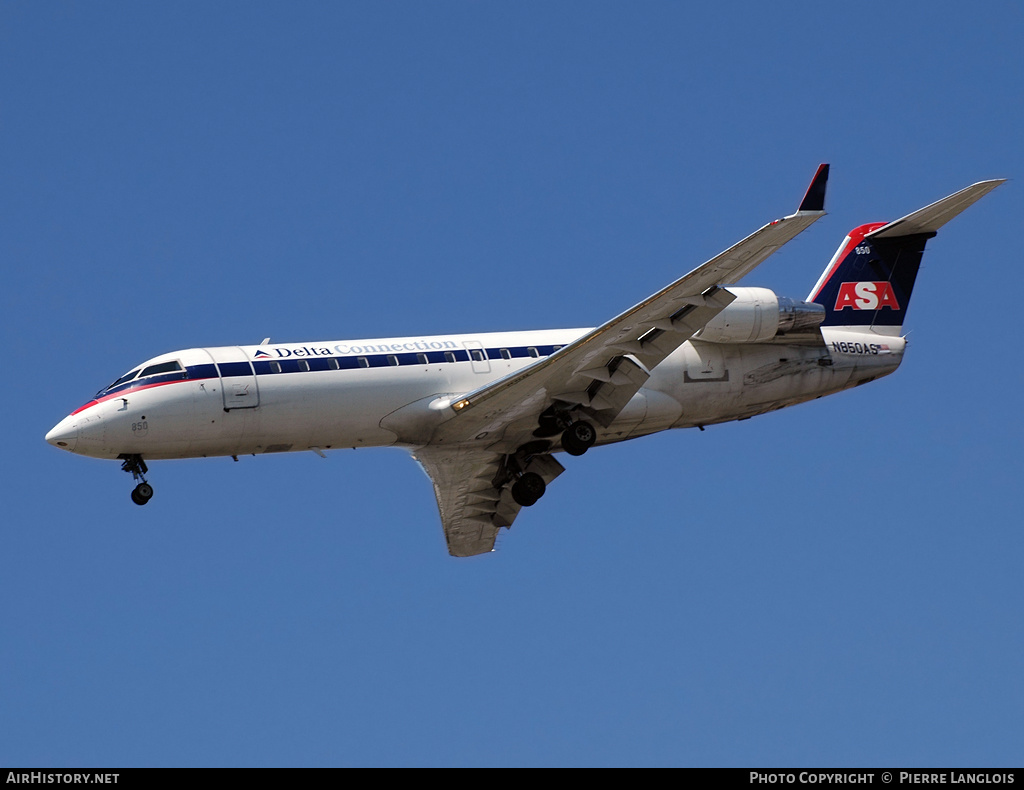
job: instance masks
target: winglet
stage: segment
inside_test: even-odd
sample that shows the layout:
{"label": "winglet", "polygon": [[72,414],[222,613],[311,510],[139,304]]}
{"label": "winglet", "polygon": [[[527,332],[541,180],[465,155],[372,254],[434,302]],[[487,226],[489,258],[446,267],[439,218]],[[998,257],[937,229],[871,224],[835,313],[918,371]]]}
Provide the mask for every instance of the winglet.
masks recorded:
{"label": "winglet", "polygon": [[823,162],[818,168],[798,209],[798,212],[820,212],[824,211],[824,205],[829,169],[829,164]]}

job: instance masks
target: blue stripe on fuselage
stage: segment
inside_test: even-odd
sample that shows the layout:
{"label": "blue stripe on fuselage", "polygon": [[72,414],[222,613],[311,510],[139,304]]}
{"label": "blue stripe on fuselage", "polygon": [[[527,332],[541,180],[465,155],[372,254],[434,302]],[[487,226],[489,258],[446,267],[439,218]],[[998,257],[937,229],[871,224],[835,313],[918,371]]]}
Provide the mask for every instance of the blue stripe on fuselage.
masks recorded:
{"label": "blue stripe on fuselage", "polygon": [[[421,356],[425,356],[428,364],[453,364],[470,361],[469,351],[464,348],[445,351],[431,351],[416,353],[376,354],[318,357],[313,357],[272,360],[261,358],[252,361],[252,367],[256,375],[274,375],[307,372],[300,367],[300,361],[306,361],[309,371],[331,371],[329,359],[337,360],[339,370],[361,369],[360,359],[366,359],[366,368],[376,368],[393,366],[388,357],[396,357],[399,367],[422,366]],[[107,396],[157,384],[178,381],[198,381],[218,378],[218,367],[212,363],[188,366],[186,370],[134,380],[99,392],[94,396],[97,400]],[[536,346],[500,347],[481,349],[489,360],[500,361],[504,359],[501,354],[502,350],[508,351],[512,359],[523,358],[541,358],[549,356],[562,345],[540,345]],[[250,376],[249,362],[220,363],[220,374],[226,377]],[[538,357],[533,357],[529,352],[530,347],[536,349]],[[271,366],[272,361],[281,368],[276,372]]]}

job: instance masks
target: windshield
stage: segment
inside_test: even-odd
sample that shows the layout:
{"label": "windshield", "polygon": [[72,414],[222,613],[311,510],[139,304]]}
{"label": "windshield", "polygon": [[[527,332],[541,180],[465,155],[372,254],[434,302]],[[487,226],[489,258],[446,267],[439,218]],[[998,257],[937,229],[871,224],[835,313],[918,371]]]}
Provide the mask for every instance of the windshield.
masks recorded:
{"label": "windshield", "polygon": [[139,369],[135,369],[119,378],[106,387],[105,389],[108,390],[134,379],[139,372]]}

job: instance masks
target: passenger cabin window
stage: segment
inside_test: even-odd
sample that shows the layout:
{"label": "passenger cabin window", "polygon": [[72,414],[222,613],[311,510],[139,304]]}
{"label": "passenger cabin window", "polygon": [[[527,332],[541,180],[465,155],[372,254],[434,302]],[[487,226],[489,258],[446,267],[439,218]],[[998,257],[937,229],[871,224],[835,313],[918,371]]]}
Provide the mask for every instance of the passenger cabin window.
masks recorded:
{"label": "passenger cabin window", "polygon": [[538,358],[540,356],[537,347],[528,347],[527,351],[530,357],[534,358]]}
{"label": "passenger cabin window", "polygon": [[399,363],[397,356],[393,355],[388,355],[387,358],[388,364],[396,367]]}
{"label": "passenger cabin window", "polygon": [[447,362],[452,363],[456,362],[456,358],[454,352],[447,351],[444,355]]}
{"label": "passenger cabin window", "polygon": [[270,361],[269,365],[272,372],[277,373],[281,373],[281,364],[277,361]]}
{"label": "passenger cabin window", "polygon": [[364,368],[369,368],[369,363],[368,358],[361,356],[357,358],[357,363],[359,367]]}
{"label": "passenger cabin window", "polygon": [[512,357],[510,350],[506,348],[501,348],[500,353],[501,357],[506,360],[510,360]]}
{"label": "passenger cabin window", "polygon": [[420,364],[428,364],[428,359],[427,355],[422,353],[417,353],[417,359]]}
{"label": "passenger cabin window", "polygon": [[471,349],[470,352],[472,359],[479,362],[484,361],[484,355],[482,350],[476,349]]}
{"label": "passenger cabin window", "polygon": [[298,367],[300,371],[309,371],[310,367],[308,361],[304,359],[298,361]]}
{"label": "passenger cabin window", "polygon": [[180,363],[176,361],[171,361],[149,366],[142,370],[139,377],[143,377],[182,370]]}
{"label": "passenger cabin window", "polygon": [[337,359],[332,357],[328,359],[328,368],[332,370],[337,370],[340,368],[339,363]]}

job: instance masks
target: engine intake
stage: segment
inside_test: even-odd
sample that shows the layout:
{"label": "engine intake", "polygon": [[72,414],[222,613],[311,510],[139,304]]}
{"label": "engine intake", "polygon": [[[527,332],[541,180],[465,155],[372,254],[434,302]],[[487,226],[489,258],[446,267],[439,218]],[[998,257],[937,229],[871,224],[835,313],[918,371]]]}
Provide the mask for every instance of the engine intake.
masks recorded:
{"label": "engine intake", "polygon": [[755,287],[730,287],[725,290],[735,295],[736,299],[695,335],[695,339],[718,343],[756,343],[765,342],[783,334],[809,331],[820,325],[825,320],[825,308],[821,305],[778,296],[770,289]]}

